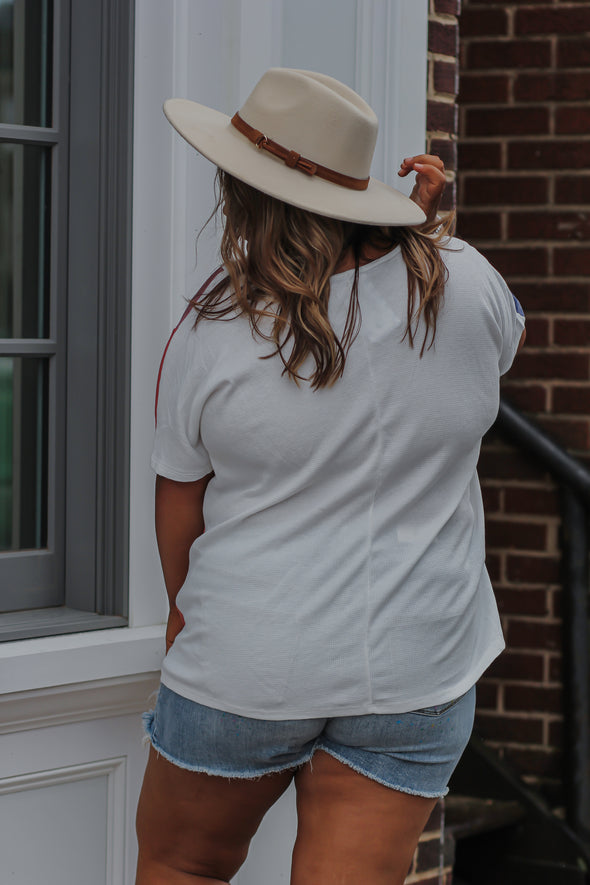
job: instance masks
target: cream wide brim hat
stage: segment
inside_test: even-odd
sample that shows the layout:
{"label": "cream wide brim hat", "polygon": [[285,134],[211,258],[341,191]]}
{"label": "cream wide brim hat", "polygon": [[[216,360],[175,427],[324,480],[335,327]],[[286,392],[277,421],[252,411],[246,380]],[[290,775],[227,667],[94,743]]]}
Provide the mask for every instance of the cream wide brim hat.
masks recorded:
{"label": "cream wide brim hat", "polygon": [[228,115],[189,100],[175,98],[165,101],[164,113],[171,124],[198,152],[223,170],[262,192],[305,210],[338,219],[373,225],[419,225],[425,222],[425,215],[415,203],[399,191],[369,176],[378,127],[376,115],[367,103],[351,89],[333,78],[318,73],[274,67],[264,74],[238,113],[243,122],[258,134],[277,143],[294,157],[300,156],[336,174],[368,183],[365,189],[356,189],[289,166],[280,158],[259,147],[235,126]]}

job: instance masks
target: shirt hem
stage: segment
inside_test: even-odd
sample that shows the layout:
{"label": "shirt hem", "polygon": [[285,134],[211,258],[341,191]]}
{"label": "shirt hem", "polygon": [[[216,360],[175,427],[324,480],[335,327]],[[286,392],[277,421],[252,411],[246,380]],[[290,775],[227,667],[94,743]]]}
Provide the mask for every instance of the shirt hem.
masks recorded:
{"label": "shirt hem", "polygon": [[162,675],[161,681],[166,687],[191,701],[225,712],[249,718],[275,721],[380,714],[407,713],[437,704],[443,704],[459,697],[469,690],[506,646],[503,637],[486,649],[474,667],[450,688],[440,692],[433,692],[410,699],[399,699],[366,703],[356,703],[339,706],[327,704],[315,709],[307,708],[304,712],[300,707],[287,706],[277,709],[247,708],[212,697],[203,692],[187,690],[186,684],[167,673]]}
{"label": "shirt hem", "polygon": [[170,467],[162,461],[152,458],[151,463],[152,470],[158,475],[177,481],[184,482],[188,482],[195,481],[202,478],[212,472],[212,468],[209,464],[201,470],[188,473]]}

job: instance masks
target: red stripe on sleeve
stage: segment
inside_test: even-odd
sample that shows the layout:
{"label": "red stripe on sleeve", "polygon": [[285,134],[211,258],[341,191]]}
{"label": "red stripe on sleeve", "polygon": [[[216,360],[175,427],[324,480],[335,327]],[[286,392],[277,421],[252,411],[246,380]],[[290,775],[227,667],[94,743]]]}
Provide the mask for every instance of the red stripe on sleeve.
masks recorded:
{"label": "red stripe on sleeve", "polygon": [[155,424],[157,427],[157,412],[161,377],[165,358],[168,349],[174,335],[182,323],[193,308],[195,304],[206,291],[210,284],[223,269],[220,265],[209,277],[190,301],[180,320],[171,333],[164,350],[161,360],[157,378],[155,401]]}

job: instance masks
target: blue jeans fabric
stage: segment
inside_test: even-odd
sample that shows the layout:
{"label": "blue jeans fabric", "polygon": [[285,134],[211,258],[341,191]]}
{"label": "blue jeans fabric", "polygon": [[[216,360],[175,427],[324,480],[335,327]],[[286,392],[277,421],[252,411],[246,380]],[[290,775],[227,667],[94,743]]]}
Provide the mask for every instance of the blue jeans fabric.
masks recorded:
{"label": "blue jeans fabric", "polygon": [[472,731],[475,705],[475,685],[457,699],[411,712],[396,714],[383,714],[273,721],[250,718],[210,708],[180,696],[162,684],[159,691],[155,709],[143,714],[144,728],[155,750],[171,762],[185,769],[231,778],[256,778],[262,775],[297,767],[310,760],[316,750],[323,750],[360,773],[393,789],[430,798],[447,795],[449,780],[467,744]]}

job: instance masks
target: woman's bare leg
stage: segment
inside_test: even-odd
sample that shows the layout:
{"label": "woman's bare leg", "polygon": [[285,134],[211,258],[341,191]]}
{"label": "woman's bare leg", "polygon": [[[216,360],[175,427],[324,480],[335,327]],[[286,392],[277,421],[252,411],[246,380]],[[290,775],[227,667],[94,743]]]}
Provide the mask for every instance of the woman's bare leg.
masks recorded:
{"label": "woman's bare leg", "polygon": [[293,770],[264,776],[258,779],[229,779],[181,769],[160,756],[151,748],[137,811],[137,828],[139,851],[136,885],[210,885],[229,882],[245,860],[251,839],[267,811],[287,788],[293,777]]}
{"label": "woman's bare leg", "polygon": [[402,885],[407,875],[418,840],[437,801],[393,790],[360,774],[323,751],[316,751],[311,762],[301,768],[295,776],[298,816],[298,832],[293,854],[291,885],[309,885],[314,882],[328,885]]}

